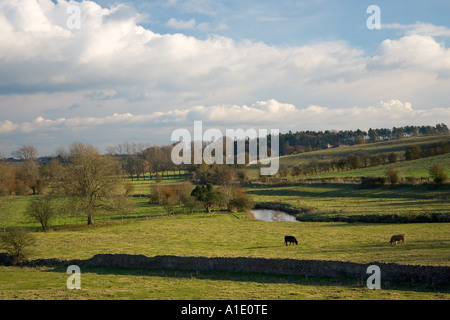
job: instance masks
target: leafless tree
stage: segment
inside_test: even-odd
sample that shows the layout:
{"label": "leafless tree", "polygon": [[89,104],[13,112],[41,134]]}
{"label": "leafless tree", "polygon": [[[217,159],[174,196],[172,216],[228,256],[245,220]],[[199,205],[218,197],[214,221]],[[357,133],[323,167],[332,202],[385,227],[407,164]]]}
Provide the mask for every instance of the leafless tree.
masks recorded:
{"label": "leafless tree", "polygon": [[65,192],[73,201],[74,205],[88,217],[88,225],[94,224],[94,218],[100,210],[119,211],[125,212],[129,210],[130,201],[126,194],[121,178],[121,170],[119,162],[111,156],[105,155],[101,155],[98,150],[91,145],[87,145],[80,143],[75,143],[70,146],[68,153],[60,149],[60,155],[65,161],[65,167],[64,182],[62,186]]}

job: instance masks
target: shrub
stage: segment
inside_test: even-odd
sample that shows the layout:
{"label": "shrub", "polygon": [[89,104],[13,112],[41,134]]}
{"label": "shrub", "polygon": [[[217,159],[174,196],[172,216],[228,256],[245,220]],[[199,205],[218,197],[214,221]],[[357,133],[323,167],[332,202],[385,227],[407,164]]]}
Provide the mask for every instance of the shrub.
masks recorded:
{"label": "shrub", "polygon": [[41,197],[32,199],[28,206],[26,210],[26,214],[32,219],[40,223],[43,231],[46,231],[49,226],[51,221],[56,214],[56,210],[50,197]]}
{"label": "shrub", "polygon": [[174,187],[161,185],[157,184],[159,185],[154,185],[151,190],[149,204],[163,204],[164,200],[175,195],[176,191]]}
{"label": "shrub", "polygon": [[399,178],[398,171],[393,168],[389,168],[386,172],[386,176],[387,180],[390,184],[395,184],[399,182]]}
{"label": "shrub", "polygon": [[429,171],[430,177],[433,178],[434,182],[437,184],[442,184],[446,182],[447,178],[447,176],[443,167],[437,164],[434,164],[430,167]]}
{"label": "shrub", "polygon": [[190,195],[182,195],[180,199],[181,203],[189,212],[190,213],[192,213],[202,207],[202,203],[200,202],[194,197],[189,194]]}
{"label": "shrub", "polygon": [[203,204],[207,212],[210,213],[213,207],[221,207],[227,205],[227,200],[223,194],[215,190],[212,184],[208,183],[207,185],[201,185],[197,186],[192,190],[191,195]]}
{"label": "shrub", "polygon": [[129,182],[127,182],[127,184],[126,182],[124,186],[125,188],[125,195],[127,196],[132,195],[135,189],[135,188],[134,184],[133,184]]}
{"label": "shrub", "polygon": [[18,263],[22,262],[26,260],[29,253],[29,248],[35,244],[35,238],[28,232],[21,228],[13,228],[6,231],[1,237],[1,242],[3,247],[7,252],[8,255],[13,259],[13,263]]}
{"label": "shrub", "polygon": [[398,157],[396,153],[393,152],[388,155],[388,159],[389,163],[396,163],[398,161]]}
{"label": "shrub", "polygon": [[416,177],[406,177],[406,182],[409,184],[417,184],[419,183],[419,179]]}
{"label": "shrub", "polygon": [[243,195],[232,199],[229,205],[232,210],[243,211],[249,210],[253,208],[254,204],[253,200],[249,197],[245,195]]}
{"label": "shrub", "polygon": [[245,218],[248,220],[255,220],[256,218],[254,214],[249,211],[247,211],[246,214]]}
{"label": "shrub", "polygon": [[361,183],[361,187],[364,188],[369,188],[373,187],[382,186],[386,183],[386,178],[382,177],[362,177]]}
{"label": "shrub", "polygon": [[178,202],[178,200],[176,196],[174,194],[163,199],[161,204],[163,208],[164,208],[168,215],[174,213],[174,210]]}
{"label": "shrub", "polygon": [[421,150],[419,146],[415,145],[413,146],[408,146],[405,151],[405,159],[408,160],[414,160],[420,158],[421,154]]}

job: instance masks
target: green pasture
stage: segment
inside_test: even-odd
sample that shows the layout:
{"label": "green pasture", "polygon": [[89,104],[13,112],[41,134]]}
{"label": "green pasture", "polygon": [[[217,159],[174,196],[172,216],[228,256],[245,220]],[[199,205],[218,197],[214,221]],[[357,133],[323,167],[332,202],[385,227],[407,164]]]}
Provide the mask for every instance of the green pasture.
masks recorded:
{"label": "green pasture", "polygon": [[[330,178],[353,177],[386,177],[386,171],[390,168],[395,169],[400,177],[430,178],[429,169],[433,164],[438,164],[443,167],[447,176],[450,176],[450,153],[437,156],[408,161],[403,161],[392,164],[388,164],[371,167],[362,168],[350,170],[345,170],[337,172],[321,173],[314,175],[303,176],[299,178],[315,179],[316,178]],[[290,180],[294,181],[298,178],[290,177]],[[428,181],[432,182],[431,177]]]}
{"label": "green pasture", "polygon": [[[448,223],[420,224],[363,224],[296,222],[263,222],[246,219],[244,214],[215,213],[211,214],[184,214],[97,224],[93,226],[79,225],[47,232],[33,232],[37,239],[37,245],[29,258],[87,259],[98,253],[113,253],[142,254],[148,256],[165,255],[217,257],[222,256],[336,260],[366,263],[373,262],[393,262],[407,264],[438,265],[450,266],[450,239]],[[82,290],[70,291],[65,288],[67,276],[63,267],[44,267],[36,268],[0,266],[0,299],[236,299],[378,299],[450,299],[450,293],[447,287],[437,287],[419,284],[394,284],[382,282],[382,290],[370,290],[365,287],[365,279],[340,279],[277,275],[273,274],[128,269],[91,267],[82,270]],[[400,232],[406,234],[407,243],[391,247],[388,241],[391,235]],[[285,246],[283,237],[288,234],[297,236],[299,246]]]}
{"label": "green pasture", "polygon": [[[103,223],[91,226],[85,224],[62,228],[47,232],[33,232],[37,241],[29,259],[46,258],[77,259],[86,259],[100,253],[113,253],[142,254],[148,256],[162,255],[201,256],[215,257],[222,256],[240,257],[244,256],[259,257],[333,260],[351,261],[365,263],[375,261],[430,265],[450,265],[450,238],[449,223],[392,224],[360,224],[312,222],[266,222],[247,220],[243,213],[233,215],[226,213],[205,214],[185,214]],[[407,239],[407,245],[389,246],[390,235],[405,232]],[[284,235],[295,235],[300,242],[298,246],[284,246]]]}
{"label": "green pasture", "polygon": [[336,216],[369,215],[394,215],[414,217],[420,215],[429,216],[435,214],[450,214],[450,185],[437,187],[433,185],[407,185],[387,186],[365,189],[356,184],[302,184],[282,186],[255,186],[247,188],[247,193],[251,195],[255,202],[276,202],[283,203],[302,210],[312,218]]}
{"label": "green pasture", "polygon": [[[27,205],[32,198],[37,196],[14,196],[10,197],[0,197],[0,232],[6,228],[15,226],[24,227],[36,231],[40,229],[40,224],[32,220],[25,214]],[[137,197],[133,198],[134,206],[133,210],[128,214],[107,211],[101,212],[95,216],[95,222],[100,223],[108,223],[121,222],[133,219],[142,219],[166,214],[160,206],[149,206],[147,197]],[[56,215],[52,220],[51,227],[56,228],[68,228],[79,225],[83,225],[87,223],[87,216],[77,212],[73,212],[66,208],[64,209],[69,211]],[[67,206],[62,199],[60,206]],[[146,187],[148,190],[148,181]]]}
{"label": "green pasture", "polygon": [[[378,223],[308,222],[264,222],[247,219],[244,212],[231,214],[224,212],[187,214],[183,208],[177,207],[178,214],[168,216],[160,205],[149,205],[147,197],[132,197],[136,207],[127,215],[114,212],[102,212],[95,217],[95,225],[87,226],[87,217],[75,212],[57,216],[48,232],[42,232],[38,223],[28,219],[25,214],[26,205],[34,196],[0,197],[0,232],[11,226],[23,226],[36,237],[36,246],[32,248],[29,258],[87,259],[99,253],[143,254],[147,256],[166,255],[219,257],[260,257],[350,261],[363,263],[378,262],[392,262],[404,264],[450,266],[450,223]],[[67,275],[61,267],[30,268],[0,266],[0,299],[437,299],[448,300],[450,296],[448,289],[415,284],[399,286],[383,282],[381,290],[367,290],[364,279],[356,280],[319,278],[257,274],[104,268],[90,268],[82,271],[82,291],[68,291],[65,286]],[[450,214],[450,185],[437,187],[432,185],[401,185],[362,189],[359,185],[345,184],[303,184],[280,186],[267,184],[262,186],[250,186],[245,190],[257,202],[277,202],[304,210],[310,217],[324,220],[334,216],[373,215],[403,215]],[[395,164],[412,166],[414,175],[418,174],[420,165],[426,166],[431,161],[450,161],[448,155]],[[133,195],[147,195],[155,181],[141,180],[126,180],[134,185]],[[405,233],[407,243],[391,247],[389,240],[392,234]],[[284,246],[284,235],[295,235],[299,241],[299,246]],[[183,180],[162,180],[161,184],[183,183]],[[410,177],[405,166],[403,174]]]}
{"label": "green pasture", "polygon": [[182,300],[317,300],[325,299],[390,300],[449,300],[450,292],[419,284],[398,286],[382,281],[382,290],[369,290],[365,285],[365,279],[351,280],[347,279],[317,278],[268,274],[254,274],[219,272],[201,272],[166,270],[151,270],[90,267],[81,269],[81,290],[69,290],[65,287],[68,276],[64,267],[44,267],[36,268],[4,267],[0,266],[0,299],[16,300],[20,299],[35,300],[41,299],[52,300],[72,300],[93,299],[108,300],[112,299],[137,300],[165,300],[169,299]]}
{"label": "green pasture", "polygon": [[[134,187],[132,194],[139,195],[149,195],[151,192],[151,187],[157,184],[157,183],[155,179],[151,180],[145,179],[136,180],[132,181],[131,179],[126,179],[125,181],[132,184]],[[185,183],[187,179],[163,179],[162,181],[158,182],[159,185],[172,185],[176,184]]]}
{"label": "green pasture", "polygon": [[[76,213],[58,216],[52,223],[51,231],[41,233],[39,224],[28,219],[24,213],[27,203],[33,196],[0,197],[0,231],[10,226],[22,226],[33,232],[37,239],[37,244],[30,258],[87,259],[98,253],[116,253],[143,254],[149,256],[170,254],[188,256],[242,256],[282,258],[339,260],[362,262],[380,261],[413,264],[450,265],[450,234],[449,223],[413,223],[409,224],[391,223],[378,224],[315,222],[264,222],[248,220],[243,212],[234,214],[218,212],[211,214],[202,213],[188,214],[179,206],[177,214],[168,216],[161,206],[148,204],[148,198],[133,197],[136,207],[127,215],[116,213],[101,213],[96,217],[94,226],[88,226],[86,217]],[[257,202],[278,202],[302,209],[317,221],[327,221],[326,217],[361,215],[399,215],[450,214],[449,186],[436,187],[427,185],[407,186],[388,186],[362,190],[359,185],[343,184],[303,184],[291,186],[268,186],[247,188],[247,193]],[[405,232],[408,244],[390,248],[388,241],[391,235]],[[298,247],[284,247],[283,236],[289,234],[295,235],[301,241]]]}
{"label": "green pasture", "polygon": [[399,139],[378,142],[348,146],[341,146],[337,148],[319,150],[315,151],[285,156],[280,158],[280,165],[287,165],[292,166],[294,165],[305,164],[312,160],[329,160],[345,158],[351,154],[367,153],[373,155],[384,153],[397,153],[402,158],[407,147],[413,145],[417,145],[421,146],[436,143],[443,141],[447,141],[450,139],[450,135],[435,135],[431,136],[424,136]]}

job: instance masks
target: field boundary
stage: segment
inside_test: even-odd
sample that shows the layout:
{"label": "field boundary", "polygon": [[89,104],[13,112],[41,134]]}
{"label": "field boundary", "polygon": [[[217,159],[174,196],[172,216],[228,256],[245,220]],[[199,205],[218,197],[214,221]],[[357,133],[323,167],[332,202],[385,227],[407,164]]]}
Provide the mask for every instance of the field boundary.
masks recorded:
{"label": "field boundary", "polygon": [[[450,284],[450,266],[435,266],[405,265],[393,263],[372,262],[364,264],[342,261],[312,260],[284,259],[244,257],[198,257],[163,255],[151,257],[143,255],[115,254],[98,254],[89,259],[83,260],[63,260],[55,258],[47,259],[39,259],[23,262],[19,266],[37,267],[41,266],[72,265],[98,267],[107,267],[181,270],[204,271],[215,271],[275,274],[343,278],[368,279],[367,268],[371,265],[376,265],[380,268],[382,281],[389,281],[395,283],[413,283],[417,282],[431,284]],[[12,260],[4,253],[0,253],[0,264],[10,265]]]}

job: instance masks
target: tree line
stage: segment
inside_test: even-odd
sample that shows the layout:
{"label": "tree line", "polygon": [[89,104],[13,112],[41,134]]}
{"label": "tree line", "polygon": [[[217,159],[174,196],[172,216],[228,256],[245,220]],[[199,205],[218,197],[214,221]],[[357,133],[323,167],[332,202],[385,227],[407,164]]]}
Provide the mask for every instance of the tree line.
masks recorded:
{"label": "tree line", "polygon": [[[35,147],[29,146],[24,146],[12,153],[24,160],[18,163],[7,163],[0,160],[0,191],[2,195],[47,194],[49,199],[35,198],[31,204],[32,216],[37,219],[45,230],[47,224],[46,219],[55,211],[63,211],[68,209],[86,214],[88,225],[93,223],[97,212],[102,211],[128,212],[130,202],[128,198],[129,194],[123,180],[123,175],[120,162],[115,158],[109,155],[103,155],[93,146],[80,143],[74,143],[68,149],[58,148],[54,157],[49,164],[40,166],[37,162],[37,151]],[[56,210],[53,206],[55,202],[50,203],[49,198],[62,198],[66,199],[66,205]]]}
{"label": "tree line", "polygon": [[[280,167],[279,174],[281,177],[285,177],[291,174],[295,176],[308,175],[316,175],[322,173],[336,172],[355,169],[396,163],[400,160],[398,154],[394,152],[388,153],[372,154],[365,152],[361,152],[356,154],[350,154],[340,159],[327,160],[321,161],[314,159],[303,165],[299,165],[291,167]],[[450,153],[450,141],[441,141],[441,142],[424,145],[416,145],[408,146],[403,153],[403,159],[408,161],[423,158],[430,157],[443,154]]]}
{"label": "tree line", "polygon": [[450,129],[443,123],[432,126],[415,126],[393,127],[392,129],[384,128],[374,129],[370,128],[367,132],[359,129],[355,130],[345,130],[337,131],[333,130],[319,131],[299,131],[294,133],[291,131],[285,134],[280,134],[280,155],[286,155],[305,152],[344,145],[351,145],[368,143],[424,135],[449,134]]}
{"label": "tree line", "polygon": [[225,165],[201,165],[203,176],[199,178],[200,184],[195,186],[190,182],[186,182],[174,185],[165,185],[157,183],[151,186],[151,190],[149,203],[162,205],[168,214],[173,213],[178,205],[186,209],[191,213],[202,208],[209,213],[214,209],[223,209],[231,212],[236,211],[244,211],[253,207],[253,201],[242,188],[243,182],[243,178],[235,167]]}
{"label": "tree line", "polygon": [[[290,132],[279,135],[280,145],[279,155],[285,155],[310,151],[324,148],[335,147],[343,144],[348,145],[374,142],[384,140],[401,138],[411,136],[434,134],[446,134],[450,132],[447,126],[442,123],[435,126],[408,126],[389,129],[370,129],[366,132],[361,130],[329,131],[301,131],[294,133]],[[24,146],[12,153],[13,158],[1,160],[0,154],[0,195],[15,194],[27,194],[30,190],[34,194],[40,193],[45,186],[53,169],[64,160],[57,152],[52,156],[38,159],[36,147]],[[181,173],[187,171],[198,176],[204,175],[201,165],[172,164],[171,155],[174,144],[161,146],[152,146],[147,143],[124,142],[107,148],[105,154],[118,160],[122,171],[132,179],[143,179],[168,171]],[[363,166],[381,164],[392,161],[387,155],[375,156],[370,156],[362,154],[339,162],[321,163],[314,162],[307,168],[302,168],[304,174],[360,167],[362,162]],[[438,154],[438,148],[418,151],[422,154],[426,152]],[[412,157],[418,157],[417,150],[411,150]],[[38,160],[45,160],[45,165],[39,165]],[[246,153],[250,142],[246,141]]]}
{"label": "tree line", "polygon": [[[64,212],[68,210],[85,214],[89,225],[94,223],[95,217],[99,211],[129,212],[132,206],[131,199],[133,184],[124,179],[127,161],[116,155],[106,154],[100,154],[99,150],[91,145],[79,143],[74,143],[67,150],[61,147],[57,149],[51,161],[44,165],[38,165],[36,148],[31,146],[24,146],[12,153],[23,161],[11,164],[0,160],[0,189],[3,195],[42,194],[47,196],[33,198],[26,213],[41,224],[44,231],[48,225],[48,222],[56,212]],[[151,202],[161,204],[169,215],[176,206],[183,205],[191,211],[203,205],[208,213],[214,208],[230,210],[239,210],[251,206],[251,202],[241,187],[242,181],[237,170],[230,166],[212,166],[200,165],[197,180],[207,187],[195,187],[189,182],[175,186],[163,186],[157,182],[155,188],[151,192]],[[166,168],[161,164],[166,161],[163,156],[168,148],[159,148],[153,147],[143,150],[143,154],[149,156],[155,155],[155,161],[151,164],[159,170]],[[130,154],[137,156],[138,148]],[[65,199],[62,203],[58,204],[58,199]]]}

